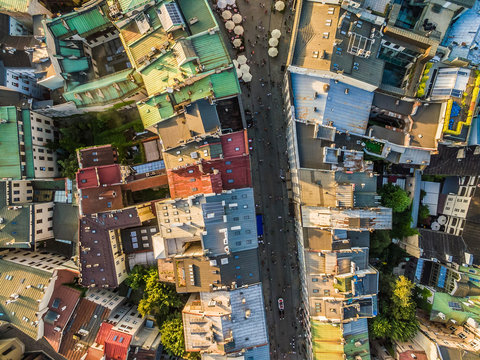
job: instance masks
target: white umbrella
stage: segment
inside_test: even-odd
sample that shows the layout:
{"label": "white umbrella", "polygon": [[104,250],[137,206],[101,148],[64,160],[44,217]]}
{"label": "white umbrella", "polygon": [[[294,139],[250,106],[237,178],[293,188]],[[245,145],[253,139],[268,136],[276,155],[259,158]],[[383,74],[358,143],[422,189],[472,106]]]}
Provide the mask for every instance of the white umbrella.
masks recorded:
{"label": "white umbrella", "polygon": [[228,10],[224,10],[222,13],[222,18],[226,20],[228,20],[232,18],[232,13]]}
{"label": "white umbrella", "polygon": [[277,48],[273,47],[271,47],[270,49],[269,47],[268,53],[270,57],[276,57],[278,55],[278,51]]}
{"label": "white umbrella", "polygon": [[236,68],[240,67],[239,66],[239,62],[235,59],[233,59],[233,63]]}
{"label": "white umbrella", "polygon": [[252,79],[252,74],[248,72],[246,73],[244,73],[242,77],[243,81],[246,82],[250,82]]}
{"label": "white umbrella", "polygon": [[235,24],[239,24],[242,23],[243,18],[242,17],[240,14],[237,13],[232,16],[232,20],[233,20]]}
{"label": "white umbrella", "polygon": [[270,38],[269,41],[269,46],[274,47],[278,46],[278,39],[276,38]]}
{"label": "white umbrella", "polygon": [[244,28],[242,26],[238,25],[236,27],[235,25],[234,32],[237,35],[242,35],[244,32]]}
{"label": "white umbrella", "polygon": [[240,57],[239,55],[237,59],[238,63],[238,64],[243,65],[241,64],[246,64],[247,60],[246,56],[244,55],[240,55]]}
{"label": "white umbrella", "polygon": [[235,25],[233,21],[229,20],[225,23],[225,26],[228,31],[229,30],[233,30],[235,27]]}
{"label": "white umbrella", "polygon": [[248,73],[250,69],[250,66],[246,64],[242,64],[240,67],[240,69],[242,72],[243,73]]}
{"label": "white umbrella", "polygon": [[275,4],[275,9],[278,11],[283,11],[285,7],[285,3],[282,1],[277,1]]}
{"label": "white umbrella", "polygon": [[236,68],[236,73],[238,78],[241,78],[243,74],[242,71],[238,68]]}
{"label": "white umbrella", "polygon": [[227,5],[235,5],[235,0],[226,0]]}
{"label": "white umbrella", "polygon": [[274,29],[271,34],[271,36],[274,38],[278,38],[276,39],[280,38],[281,34],[281,31],[277,29]]}
{"label": "white umbrella", "polygon": [[233,42],[234,47],[237,48],[241,46],[242,44],[242,40],[238,38],[236,39],[234,39]]}
{"label": "white umbrella", "polygon": [[217,7],[221,9],[225,9],[225,8],[227,5],[227,1],[225,0],[218,0],[217,5]]}

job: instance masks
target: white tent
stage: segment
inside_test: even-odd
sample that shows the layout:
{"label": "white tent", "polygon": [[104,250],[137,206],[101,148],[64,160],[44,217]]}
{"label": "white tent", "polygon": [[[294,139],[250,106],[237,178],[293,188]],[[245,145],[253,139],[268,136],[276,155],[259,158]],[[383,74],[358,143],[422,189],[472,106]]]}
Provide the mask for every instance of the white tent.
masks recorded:
{"label": "white tent", "polygon": [[224,10],[222,13],[222,18],[226,20],[228,20],[232,18],[232,14],[231,11],[228,10]]}
{"label": "white tent", "polygon": [[270,47],[274,47],[278,46],[278,39],[276,38],[270,38],[269,41],[269,45]]}
{"label": "white tent", "polygon": [[239,66],[239,62],[235,59],[233,59],[233,63],[236,68],[240,67]]}
{"label": "white tent", "polygon": [[225,0],[218,0],[217,5],[217,7],[221,9],[225,9],[225,8],[227,5],[227,1]]}
{"label": "white tent", "polygon": [[248,72],[246,73],[244,73],[242,77],[243,81],[246,82],[250,82],[252,79],[252,74]]}
{"label": "white tent", "polygon": [[237,60],[239,65],[245,64],[247,63],[247,59],[245,55],[242,55],[238,56]]}
{"label": "white tent", "polygon": [[275,9],[278,11],[283,11],[285,8],[285,4],[284,2],[279,0],[275,4]]}
{"label": "white tent", "polygon": [[280,38],[281,34],[281,31],[277,29],[274,29],[271,34],[271,36],[274,38],[278,38],[276,39]]}
{"label": "white tent", "polygon": [[244,28],[242,26],[238,25],[236,27],[235,25],[234,32],[237,35],[243,35],[244,31]]}
{"label": "white tent", "polygon": [[235,0],[226,0],[227,5],[235,5]]}
{"label": "white tent", "polygon": [[233,30],[235,27],[235,25],[233,21],[229,20],[225,23],[225,26],[228,31],[229,30]]}
{"label": "white tent", "polygon": [[236,39],[234,39],[233,42],[234,47],[237,48],[241,46],[242,44],[242,40],[238,38]]}
{"label": "white tent", "polygon": [[278,51],[277,48],[273,47],[271,47],[270,49],[269,47],[268,53],[270,57],[276,57],[278,55]]}
{"label": "white tent", "polygon": [[240,78],[241,78],[243,74],[241,70],[238,68],[236,68],[237,77]]}
{"label": "white tent", "polygon": [[235,24],[239,24],[242,23],[243,20],[242,15],[241,15],[237,13],[232,16],[232,20],[233,20]]}
{"label": "white tent", "polygon": [[242,64],[240,67],[240,70],[243,72],[241,73],[246,73],[250,71],[250,66],[246,64]]}

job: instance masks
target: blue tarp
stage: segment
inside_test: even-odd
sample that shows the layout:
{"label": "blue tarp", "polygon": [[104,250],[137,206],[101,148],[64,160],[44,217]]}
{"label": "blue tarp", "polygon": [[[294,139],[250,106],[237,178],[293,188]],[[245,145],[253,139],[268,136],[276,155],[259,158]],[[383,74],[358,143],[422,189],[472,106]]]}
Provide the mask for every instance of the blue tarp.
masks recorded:
{"label": "blue tarp", "polygon": [[257,234],[258,236],[262,236],[263,234],[263,216],[261,214],[257,214],[259,215],[256,215],[257,227]]}

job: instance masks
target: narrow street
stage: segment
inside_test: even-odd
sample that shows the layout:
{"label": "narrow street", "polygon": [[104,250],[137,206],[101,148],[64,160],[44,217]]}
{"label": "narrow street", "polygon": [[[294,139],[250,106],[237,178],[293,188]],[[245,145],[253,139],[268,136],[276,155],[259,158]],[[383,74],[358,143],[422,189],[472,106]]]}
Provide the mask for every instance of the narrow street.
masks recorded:
{"label": "narrow street", "polygon": [[[251,153],[252,173],[257,209],[264,217],[264,243],[259,244],[259,249],[271,353],[271,359],[305,359],[299,311],[300,303],[300,288],[293,223],[291,219],[285,176],[288,171],[286,148],[285,120],[283,110],[282,87],[284,72],[282,68],[286,61],[290,40],[290,32],[294,16],[286,0],[287,8],[282,12],[276,12],[272,10],[273,1],[257,2],[245,0],[237,0],[237,7],[245,20],[242,25],[245,29],[245,52],[241,53],[247,56],[253,80],[248,84],[242,84],[242,99],[244,108],[251,112],[253,126],[248,129],[249,138],[253,140],[253,149]],[[282,33],[278,46],[279,54],[275,59],[268,56],[268,40],[273,29],[279,29]],[[230,43],[229,34],[223,27],[223,21],[219,16],[218,20],[232,59],[237,57],[237,52]],[[284,318],[281,318],[277,303],[279,298],[283,298],[285,306]],[[250,115],[246,115],[249,123]]]}

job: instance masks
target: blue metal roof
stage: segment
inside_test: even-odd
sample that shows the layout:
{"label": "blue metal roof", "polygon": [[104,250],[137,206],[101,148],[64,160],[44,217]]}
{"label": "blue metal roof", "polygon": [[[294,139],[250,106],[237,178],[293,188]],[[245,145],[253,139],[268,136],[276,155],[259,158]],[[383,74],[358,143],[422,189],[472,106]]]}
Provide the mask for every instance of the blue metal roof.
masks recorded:
{"label": "blue metal roof", "polygon": [[374,94],[371,92],[337,81],[309,75],[291,73],[291,79],[296,118],[300,120],[305,120],[312,121],[326,125],[330,123],[338,130],[343,132],[347,131],[353,134],[365,134]]}
{"label": "blue metal roof", "polygon": [[443,288],[445,287],[445,283],[447,271],[446,267],[442,266],[441,267],[438,278],[437,285],[438,287]]}

